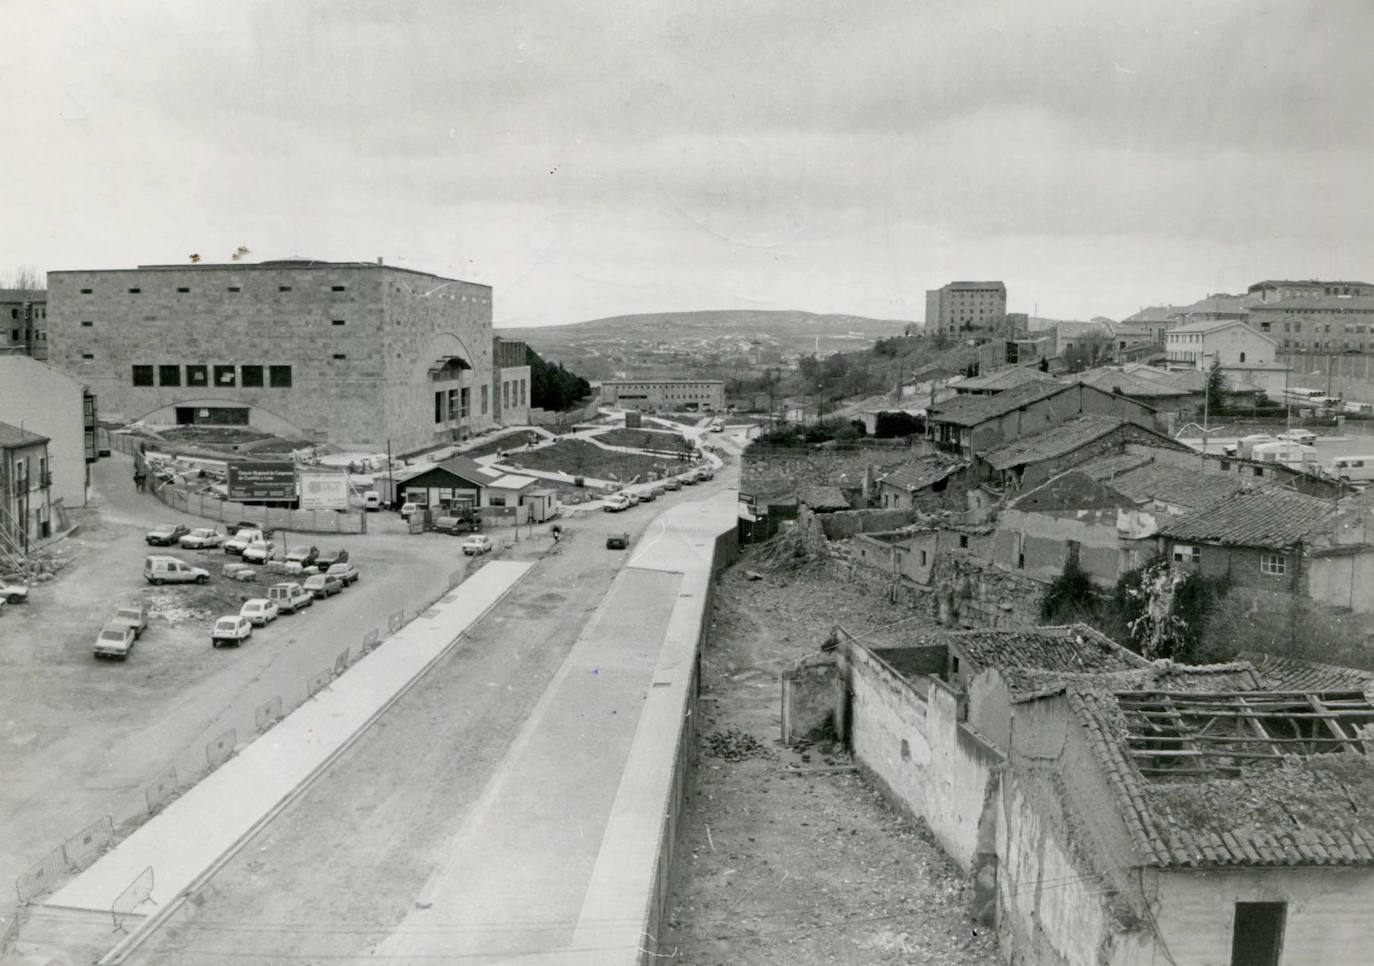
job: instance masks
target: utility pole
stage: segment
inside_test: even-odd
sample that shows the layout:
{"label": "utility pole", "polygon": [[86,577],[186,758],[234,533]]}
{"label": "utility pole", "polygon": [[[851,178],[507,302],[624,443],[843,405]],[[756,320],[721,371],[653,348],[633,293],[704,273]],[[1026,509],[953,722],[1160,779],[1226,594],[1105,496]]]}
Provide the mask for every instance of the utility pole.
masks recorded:
{"label": "utility pole", "polygon": [[389,438],[387,440],[387,464],[389,484],[389,498],[394,505],[396,498],[394,476],[392,469],[391,444]]}

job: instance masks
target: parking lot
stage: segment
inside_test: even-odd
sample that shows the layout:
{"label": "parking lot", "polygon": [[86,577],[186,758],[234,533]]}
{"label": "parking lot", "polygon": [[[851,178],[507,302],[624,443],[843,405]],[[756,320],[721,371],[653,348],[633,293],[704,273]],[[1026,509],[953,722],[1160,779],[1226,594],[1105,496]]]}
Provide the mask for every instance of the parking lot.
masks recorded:
{"label": "parking lot", "polygon": [[[66,839],[108,814],[115,827],[131,828],[147,816],[147,785],[174,766],[181,788],[208,769],[206,746],[232,729],[237,742],[252,737],[257,709],[278,697],[286,710],[305,699],[308,679],[331,667],[345,647],[356,653],[364,635],[375,627],[385,637],[388,616],[404,608],[410,616],[446,591],[450,574],[471,565],[460,549],[461,539],[436,535],[409,536],[391,515],[377,515],[371,534],[339,538],[289,534],[290,545],[313,542],[323,550],[346,546],[362,578],[342,593],[255,631],[242,648],[211,648],[209,632],[214,618],[238,612],[243,600],[264,595],[277,576],[263,572],[256,583],[231,582],[220,576],[224,563],[238,561],[217,549],[204,551],[147,547],[143,534],[157,523],[203,526],[205,522],[173,512],[150,495],[133,492],[131,461],[118,455],[93,466],[93,508],[74,514],[81,528],[60,547],[69,564],[50,582],[35,585],[26,604],[8,607],[0,618],[0,706],[4,707],[0,773],[0,881],[6,885]],[[149,606],[149,626],[126,661],[97,660],[91,650],[98,630],[120,604],[140,599]],[[149,553],[169,553],[212,574],[208,584],[148,586],[141,571]]]}

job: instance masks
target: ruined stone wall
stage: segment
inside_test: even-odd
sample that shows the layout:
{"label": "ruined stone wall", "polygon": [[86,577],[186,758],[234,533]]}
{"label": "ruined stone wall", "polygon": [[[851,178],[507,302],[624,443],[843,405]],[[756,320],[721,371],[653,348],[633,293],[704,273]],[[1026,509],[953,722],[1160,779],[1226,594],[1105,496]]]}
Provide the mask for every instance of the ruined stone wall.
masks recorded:
{"label": "ruined stone wall", "polygon": [[753,497],[760,505],[772,497],[782,497],[794,494],[799,486],[812,485],[861,486],[866,466],[875,465],[877,475],[895,469],[914,458],[915,452],[908,447],[877,446],[848,449],[822,449],[760,446],[755,443],[742,455],[740,490],[742,497]]}
{"label": "ruined stone wall", "polygon": [[865,509],[859,510],[841,511],[816,515],[826,537],[833,540],[840,539],[866,533],[872,533],[892,530],[915,522],[917,516],[914,511],[897,509]]}

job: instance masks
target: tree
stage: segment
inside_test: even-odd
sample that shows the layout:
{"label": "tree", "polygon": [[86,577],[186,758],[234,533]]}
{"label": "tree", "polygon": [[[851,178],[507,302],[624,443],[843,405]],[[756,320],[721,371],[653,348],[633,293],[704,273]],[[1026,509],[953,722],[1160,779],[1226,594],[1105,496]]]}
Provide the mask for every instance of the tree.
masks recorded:
{"label": "tree", "polygon": [[46,291],[46,279],[44,274],[39,272],[31,266],[20,266],[6,278],[0,280],[0,287],[25,291]]}
{"label": "tree", "polygon": [[1224,404],[1224,394],[1227,389],[1226,377],[1221,369],[1219,361],[1214,359],[1207,375],[1206,392],[1207,405],[1210,411],[1215,413],[1221,411]]}
{"label": "tree", "polygon": [[1081,621],[1091,621],[1096,610],[1097,596],[1090,579],[1080,566],[1077,554],[1073,552],[1066,561],[1062,573],[1050,584],[1041,600],[1040,613],[1042,620],[1055,624],[1071,623]]}
{"label": "tree", "polygon": [[555,365],[544,361],[533,349],[526,346],[526,361],[530,368],[530,403],[532,407],[555,411],[565,411],[574,407],[591,394],[591,388],[587,380],[565,369],[561,363]]}

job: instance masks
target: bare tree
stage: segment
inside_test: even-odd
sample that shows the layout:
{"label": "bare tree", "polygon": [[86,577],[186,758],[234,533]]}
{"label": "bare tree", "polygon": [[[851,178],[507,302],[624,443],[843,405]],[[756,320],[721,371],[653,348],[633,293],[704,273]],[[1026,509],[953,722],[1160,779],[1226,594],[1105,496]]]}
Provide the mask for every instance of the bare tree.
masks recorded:
{"label": "bare tree", "polygon": [[28,291],[41,291],[46,290],[46,276],[31,266],[20,266],[7,277],[0,278],[0,288],[5,288]]}

